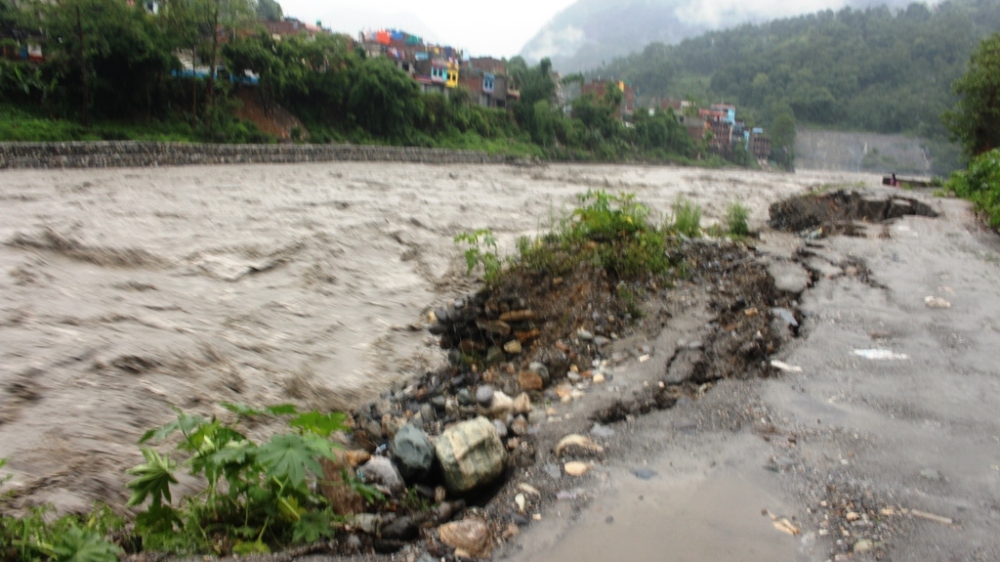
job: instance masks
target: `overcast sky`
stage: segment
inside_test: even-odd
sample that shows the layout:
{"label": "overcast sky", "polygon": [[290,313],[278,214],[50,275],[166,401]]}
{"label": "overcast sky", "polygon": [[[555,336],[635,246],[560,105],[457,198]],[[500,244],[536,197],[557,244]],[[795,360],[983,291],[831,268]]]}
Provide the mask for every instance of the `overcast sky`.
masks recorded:
{"label": "overcast sky", "polygon": [[[430,41],[461,48],[473,56],[512,57],[560,11],[573,4],[575,0],[488,0],[484,1],[428,0],[383,0],[360,3],[356,0],[278,0],[286,15],[311,23],[321,19],[323,26],[356,37],[361,29],[395,28],[419,35]],[[679,19],[703,22],[714,28],[724,15],[737,15],[740,20],[760,20],[806,13],[828,8],[836,9],[847,4],[858,5],[882,3],[901,4],[904,0],[744,0],[678,0],[673,2],[660,0],[660,3],[673,6]],[[913,0],[935,5],[940,0]]]}
{"label": "overcast sky", "polygon": [[312,23],[320,19],[324,26],[356,37],[359,30],[367,28],[399,28],[434,41],[465,49],[471,55],[513,56],[559,11],[572,4],[574,0],[505,0],[460,2],[453,0],[381,0],[377,2],[359,2],[355,0],[278,0],[285,14]]}

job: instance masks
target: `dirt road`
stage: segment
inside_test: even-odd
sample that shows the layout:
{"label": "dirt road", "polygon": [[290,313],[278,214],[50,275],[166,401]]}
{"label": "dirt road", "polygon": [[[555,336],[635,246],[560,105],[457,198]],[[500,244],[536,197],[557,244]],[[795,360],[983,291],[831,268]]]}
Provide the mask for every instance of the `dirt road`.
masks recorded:
{"label": "dirt road", "polygon": [[507,553],[510,560],[802,560],[984,561],[1000,559],[1000,367],[997,351],[1000,340],[1000,257],[997,236],[979,231],[965,203],[917,194],[941,214],[937,218],[907,217],[858,237],[836,236],[808,243],[794,234],[766,232],[759,248],[774,257],[799,261],[812,277],[800,303],[807,316],[799,335],[779,356],[791,371],[766,381],[725,381],[703,398],[640,418],[616,428],[624,441],[591,479],[590,502],[581,510],[561,501]]}
{"label": "dirt road", "polygon": [[[84,509],[95,499],[124,502],[124,469],[141,460],[136,443],[142,432],[171,418],[170,405],[205,414],[218,413],[220,401],[266,404],[291,400],[315,407],[344,407],[443,362],[443,354],[421,328],[425,311],[472,287],[452,238],[459,232],[490,227],[508,250],[518,235],[537,232],[562,216],[587,189],[628,190],[663,215],[680,194],[704,207],[707,223],[719,219],[733,199],[749,207],[754,228],[763,227],[769,203],[813,187],[878,183],[878,177],[843,174],[780,174],[648,167],[552,166],[537,168],[347,164],[12,172],[0,173],[0,354],[0,457],[8,457],[21,503],[51,502],[61,509]],[[999,560],[1000,471],[997,412],[998,253],[995,238],[977,234],[962,202],[934,201],[942,217],[902,219],[888,229],[888,238],[829,238],[805,257],[795,252],[804,242],[792,234],[766,233],[760,247],[773,255],[807,262],[816,278],[801,303],[809,313],[796,344],[780,357],[803,371],[764,381],[726,381],[700,399],[623,423],[616,429],[622,447],[582,484],[590,500],[582,510],[552,507],[501,555],[526,560],[631,559],[672,559],[821,560],[871,545],[871,553],[894,560]],[[888,349],[891,359],[866,359],[854,350]],[[791,536],[774,528],[784,517],[800,534]],[[928,308],[927,296],[947,299],[951,308]],[[866,284],[855,271],[862,262],[873,272]],[[634,475],[641,466],[656,474],[645,480]],[[888,521],[866,530],[866,518]],[[939,517],[914,516],[912,508]]]}

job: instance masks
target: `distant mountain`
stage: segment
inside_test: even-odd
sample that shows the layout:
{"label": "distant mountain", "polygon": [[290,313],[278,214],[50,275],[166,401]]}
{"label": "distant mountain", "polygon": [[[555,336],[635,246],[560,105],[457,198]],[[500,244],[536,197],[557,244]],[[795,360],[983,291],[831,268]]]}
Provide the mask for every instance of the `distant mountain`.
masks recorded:
{"label": "distant mountain", "polygon": [[571,72],[589,70],[655,42],[675,44],[684,39],[697,36],[707,31],[733,27],[745,23],[756,23],[776,18],[800,15],[826,9],[857,8],[886,4],[892,7],[904,7],[909,0],[802,0],[795,2],[782,2],[774,0],[716,0],[709,2],[702,0],[579,0],[553,18],[521,51],[522,56],[533,62],[549,56],[556,70]]}

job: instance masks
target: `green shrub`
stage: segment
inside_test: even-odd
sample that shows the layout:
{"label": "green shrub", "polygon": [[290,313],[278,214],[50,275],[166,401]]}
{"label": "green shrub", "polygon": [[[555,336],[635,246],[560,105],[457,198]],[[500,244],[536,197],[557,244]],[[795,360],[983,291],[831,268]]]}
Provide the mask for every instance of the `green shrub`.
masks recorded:
{"label": "green shrub", "polygon": [[1000,229],[1000,149],[994,149],[975,158],[970,164],[967,170],[953,173],[946,185],[947,189],[959,196],[972,202],[977,212],[981,213],[986,223],[995,230]]}
{"label": "green shrub", "polygon": [[729,235],[736,237],[743,237],[748,236],[750,232],[748,224],[749,210],[738,202],[733,201],[727,208],[726,223]]}

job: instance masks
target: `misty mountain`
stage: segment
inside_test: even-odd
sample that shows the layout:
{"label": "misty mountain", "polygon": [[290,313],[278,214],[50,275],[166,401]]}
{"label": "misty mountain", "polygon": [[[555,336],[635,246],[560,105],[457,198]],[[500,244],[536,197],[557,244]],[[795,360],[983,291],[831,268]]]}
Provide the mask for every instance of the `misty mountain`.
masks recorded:
{"label": "misty mountain", "polygon": [[553,18],[520,52],[530,62],[549,56],[555,69],[565,72],[581,71],[594,68],[613,59],[641,49],[651,42],[673,44],[711,30],[730,28],[741,24],[762,22],[777,18],[794,16],[826,9],[861,8],[884,4],[898,8],[910,4],[909,0],[804,0],[792,3],[775,0],[585,0],[579,0]]}

